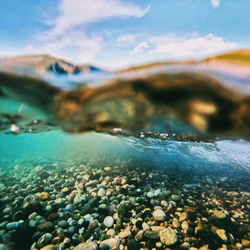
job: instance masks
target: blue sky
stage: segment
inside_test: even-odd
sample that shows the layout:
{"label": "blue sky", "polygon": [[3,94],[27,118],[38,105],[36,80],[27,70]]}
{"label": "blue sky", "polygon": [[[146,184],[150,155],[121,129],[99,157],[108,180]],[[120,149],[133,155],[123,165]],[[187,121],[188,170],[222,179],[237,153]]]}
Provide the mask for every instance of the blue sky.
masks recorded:
{"label": "blue sky", "polygon": [[7,56],[27,54],[41,54],[45,53],[64,58],[77,63],[90,63],[109,68],[117,68],[133,64],[145,63],[150,61],[179,59],[200,58],[226,51],[250,46],[250,0],[244,0],[123,0],[11,0],[0,0],[0,56]]}

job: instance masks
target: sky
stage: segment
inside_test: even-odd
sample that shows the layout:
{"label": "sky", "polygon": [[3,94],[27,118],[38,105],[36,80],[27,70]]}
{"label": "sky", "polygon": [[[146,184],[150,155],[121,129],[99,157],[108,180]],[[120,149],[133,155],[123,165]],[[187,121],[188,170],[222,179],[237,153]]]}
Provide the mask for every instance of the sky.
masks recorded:
{"label": "sky", "polygon": [[106,68],[119,68],[153,61],[187,59],[197,59],[223,52],[246,47],[250,47],[250,0],[244,0],[0,0],[0,57],[30,54],[48,54],[77,63],[89,63]]}

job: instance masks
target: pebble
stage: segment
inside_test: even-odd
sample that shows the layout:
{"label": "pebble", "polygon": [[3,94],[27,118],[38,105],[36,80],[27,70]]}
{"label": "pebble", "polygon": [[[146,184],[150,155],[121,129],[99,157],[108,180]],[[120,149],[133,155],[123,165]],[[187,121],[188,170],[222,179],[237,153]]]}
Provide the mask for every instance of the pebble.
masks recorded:
{"label": "pebble", "polygon": [[19,224],[18,222],[11,222],[7,224],[6,227],[7,230],[12,230],[18,228]]}
{"label": "pebble", "polygon": [[158,240],[159,238],[159,234],[158,233],[151,230],[146,230],[144,233],[144,237],[146,237],[148,239],[154,240]]}
{"label": "pebble", "polygon": [[154,191],[154,197],[158,197],[160,195],[161,191],[161,189],[158,189]]}
{"label": "pebble", "polygon": [[189,225],[187,221],[183,221],[181,225],[181,229],[182,228],[184,233],[186,234],[189,227]]}
{"label": "pebble", "polygon": [[166,245],[169,246],[173,245],[177,242],[178,238],[176,233],[175,230],[174,230],[170,227],[168,227],[168,228],[159,232],[161,242]]}
{"label": "pebble", "polygon": [[46,246],[45,246],[40,249],[41,250],[59,250],[59,247],[55,245],[51,244]]}
{"label": "pebble", "polygon": [[178,195],[172,194],[171,197],[172,200],[175,201],[179,201],[181,199],[180,195]]}
{"label": "pebble", "polygon": [[98,220],[94,220],[89,224],[88,229],[90,230],[95,229],[98,225]]}
{"label": "pebble", "polygon": [[97,194],[99,197],[102,197],[106,195],[106,191],[102,188],[100,189],[99,190]]}
{"label": "pebble", "polygon": [[113,217],[109,216],[105,217],[105,218],[103,222],[103,223],[106,227],[111,228],[113,226],[114,222],[114,221]]}
{"label": "pebble", "polygon": [[222,219],[226,218],[226,217],[225,213],[216,209],[216,211],[215,209],[213,213],[215,217],[216,216],[218,219]]}
{"label": "pebble", "polygon": [[30,227],[34,227],[39,223],[37,221],[33,220],[29,220],[29,225]]}
{"label": "pebble", "polygon": [[68,222],[66,220],[62,220],[58,222],[58,226],[62,228],[67,228],[68,226]]}
{"label": "pebble", "polygon": [[162,243],[160,242],[156,242],[156,244],[155,245],[157,249],[161,249],[162,247]]}
{"label": "pebble", "polygon": [[151,226],[151,230],[158,233],[163,230],[167,228],[163,226]]}
{"label": "pebble", "polygon": [[49,244],[52,239],[52,234],[48,233],[47,233],[43,235],[42,235],[40,239],[38,240],[37,245],[39,248],[43,248],[42,247]]}
{"label": "pebble", "polygon": [[178,219],[174,218],[173,219],[172,223],[173,227],[177,228],[180,227],[180,221],[179,223]]}
{"label": "pebble", "polygon": [[227,237],[226,233],[224,229],[217,229],[216,232],[219,237],[225,242],[227,242]]}
{"label": "pebble", "polygon": [[105,233],[108,235],[112,237],[115,235],[115,230],[111,228],[112,229],[110,229]]}
{"label": "pebble", "polygon": [[88,243],[81,243],[74,248],[74,250],[97,250],[98,248],[97,244],[95,242],[92,242]]}
{"label": "pebble", "polygon": [[158,209],[153,212],[153,216],[156,221],[164,221],[166,216],[165,212],[159,209]]}
{"label": "pebble", "polygon": [[98,182],[97,180],[93,180],[88,182],[84,185],[87,187],[95,186],[99,183]]}
{"label": "pebble", "polygon": [[47,192],[41,192],[43,193],[39,193],[38,196],[41,200],[47,200],[49,197],[49,193]]}
{"label": "pebble", "polygon": [[242,246],[245,247],[245,248],[250,247],[250,240],[244,239],[242,239],[241,242]]}
{"label": "pebble", "polygon": [[109,172],[112,170],[111,167],[104,167],[104,171]]}
{"label": "pebble", "polygon": [[138,241],[141,241],[143,238],[144,231],[142,230],[141,230],[135,235],[135,239]]}
{"label": "pebble", "polygon": [[45,232],[52,232],[54,229],[54,224],[51,222],[47,221],[45,222],[44,222],[38,225],[38,229]]}
{"label": "pebble", "polygon": [[146,194],[149,199],[152,199],[154,197],[154,193],[150,191],[148,192],[146,193],[148,194]]}
{"label": "pebble", "polygon": [[105,240],[100,243],[100,249],[103,250],[111,249],[115,249],[119,247],[120,242],[118,238],[112,238]]}
{"label": "pebble", "polygon": [[65,193],[69,192],[69,189],[66,187],[65,187],[61,190],[64,194]]}
{"label": "pebble", "polygon": [[119,238],[122,239],[123,239],[131,235],[130,227],[129,226],[126,228],[118,234]]}

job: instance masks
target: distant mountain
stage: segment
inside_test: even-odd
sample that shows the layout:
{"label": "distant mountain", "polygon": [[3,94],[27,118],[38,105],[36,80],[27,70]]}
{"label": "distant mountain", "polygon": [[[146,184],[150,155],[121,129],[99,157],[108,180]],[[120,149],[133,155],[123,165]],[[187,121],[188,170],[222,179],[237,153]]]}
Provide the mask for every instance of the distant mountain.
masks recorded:
{"label": "distant mountain", "polygon": [[[60,75],[61,74],[75,74],[93,72],[109,72],[100,68],[87,64],[84,65],[80,64],[76,64],[59,58],[53,57],[49,55],[43,54],[45,55],[31,55],[14,57],[0,58],[0,70],[3,65],[8,68],[9,67],[14,67],[25,66],[30,67],[41,72],[53,72]],[[215,69],[218,63],[220,64],[229,64],[235,67],[235,65],[247,67],[250,71],[250,48],[246,48],[217,55],[203,59],[199,60],[185,60],[165,61],[155,62],[133,66],[116,71],[118,73],[126,72],[151,68],[158,66],[173,65],[188,65],[197,66],[203,64],[211,66],[212,64]]]}
{"label": "distant mountain", "polygon": [[247,66],[250,66],[250,48],[245,48],[247,49],[243,49],[229,52],[221,54],[211,57],[204,59],[204,61],[208,61],[215,60],[223,61],[231,63],[239,64]]}
{"label": "distant mountain", "polygon": [[75,74],[93,72],[105,72],[105,71],[97,67],[91,65],[85,64],[87,65],[75,64],[59,58],[53,57],[49,55],[28,55],[26,56],[10,57],[2,58],[0,59],[0,63],[5,65],[3,66],[7,67],[9,66],[11,67],[20,65],[34,68],[39,71],[49,72],[53,72],[57,74]]}
{"label": "distant mountain", "polygon": [[250,67],[250,48],[245,48],[247,49],[243,49],[229,52],[210,57],[204,59],[198,60],[185,60],[165,61],[155,62],[133,66],[119,70],[118,72],[126,72],[130,71],[137,70],[145,69],[158,66],[173,65],[181,64],[186,65],[196,65],[204,63],[208,64],[213,63],[228,63],[230,64],[243,66]]}

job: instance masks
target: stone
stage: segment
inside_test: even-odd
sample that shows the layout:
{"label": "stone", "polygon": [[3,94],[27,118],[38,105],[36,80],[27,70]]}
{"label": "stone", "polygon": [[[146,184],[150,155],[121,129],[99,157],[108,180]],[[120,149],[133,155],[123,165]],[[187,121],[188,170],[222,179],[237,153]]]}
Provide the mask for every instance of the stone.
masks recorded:
{"label": "stone", "polygon": [[128,201],[121,201],[117,208],[118,214],[122,216],[125,216],[128,211],[128,210],[130,206],[130,202]]}
{"label": "stone", "polygon": [[49,193],[47,192],[43,192],[38,194],[39,199],[43,200],[47,200],[49,197]]}
{"label": "stone", "polygon": [[108,235],[112,237],[115,235],[115,230],[112,228],[110,229],[106,232],[106,235]]}
{"label": "stone", "polygon": [[241,243],[244,248],[250,247],[250,240],[244,239],[243,240],[242,238]]}
{"label": "stone", "polygon": [[93,180],[88,182],[85,184],[86,187],[90,187],[95,186],[99,183],[98,182],[97,180]]}
{"label": "stone", "polygon": [[114,221],[113,217],[109,216],[105,217],[105,218],[103,222],[103,223],[106,227],[111,228],[113,226],[114,222]]}
{"label": "stone", "polygon": [[142,227],[144,231],[148,230],[150,228],[148,224],[144,222],[143,221]]}
{"label": "stone", "polygon": [[97,244],[95,242],[92,242],[88,243],[81,243],[74,248],[74,250],[97,250],[98,248]]}
{"label": "stone", "polygon": [[66,220],[62,220],[58,222],[58,226],[65,229],[66,228],[68,227],[68,222]]}
{"label": "stone", "polygon": [[162,243],[160,242],[156,242],[156,244],[155,245],[157,249],[161,249],[162,247]]}
{"label": "stone", "polygon": [[158,233],[163,230],[167,228],[163,226],[151,226],[150,230],[151,229],[153,231]]}
{"label": "stone", "polygon": [[41,248],[44,246],[48,245],[52,239],[52,234],[48,233],[45,233],[45,234],[41,236],[37,243],[37,245],[40,249]]}
{"label": "stone", "polygon": [[152,199],[154,197],[154,193],[150,191],[148,192],[146,193],[148,194],[146,194],[149,199]]}
{"label": "stone", "polygon": [[47,221],[45,222],[44,222],[38,225],[38,229],[41,231],[48,232],[52,232],[54,229],[54,224],[52,222],[48,221]]}
{"label": "stone", "polygon": [[89,230],[91,230],[95,229],[98,225],[98,220],[94,220],[91,222],[90,223],[88,227]]}
{"label": "stone", "polygon": [[179,201],[181,198],[181,196],[179,195],[172,194],[171,197],[172,200],[175,201]]}
{"label": "stone", "polygon": [[113,249],[115,249],[119,247],[120,242],[118,238],[111,238],[106,240],[105,240],[100,243],[100,250]]}
{"label": "stone", "polygon": [[69,234],[74,234],[76,229],[75,226],[70,226],[67,231]]}
{"label": "stone", "polygon": [[120,237],[118,238],[123,239],[131,235],[130,227],[129,226],[127,227],[117,235]]}
{"label": "stone", "polygon": [[174,230],[170,227],[167,228],[167,229],[160,231],[160,234],[159,232],[161,242],[167,246],[169,246],[173,245],[177,242],[178,238],[176,233],[175,230]]}
{"label": "stone", "polygon": [[144,233],[144,237],[148,239],[155,240],[159,240],[159,238],[160,238],[158,233],[151,230],[146,230]]}
{"label": "stone", "polygon": [[85,196],[80,194],[76,194],[75,198],[74,196],[74,202],[73,200],[74,204],[79,204],[83,202],[84,201],[86,201],[86,197]]}
{"label": "stone", "polygon": [[181,229],[182,228],[184,233],[186,234],[189,227],[189,225],[187,221],[183,221],[181,225]]}
{"label": "stone", "polygon": [[37,221],[32,219],[33,220],[29,220],[29,225],[30,227],[34,227],[37,226],[38,222]]}
{"label": "stone", "polygon": [[72,204],[68,204],[65,208],[66,211],[71,211],[73,209],[73,205]]}
{"label": "stone", "polygon": [[205,245],[203,245],[203,246],[198,249],[200,250],[209,250],[209,245],[207,244]]}
{"label": "stone", "polygon": [[186,212],[182,212],[184,213],[179,214],[179,221],[185,221],[183,220],[187,219],[188,215]]}
{"label": "stone", "polygon": [[226,233],[224,229],[217,229],[216,232],[219,237],[225,242],[227,242],[227,237]]}
{"label": "stone", "polygon": [[213,214],[215,214],[213,215],[219,219],[223,219],[226,218],[226,217],[225,213],[216,209],[217,210],[214,210]]}
{"label": "stone", "polygon": [[59,250],[59,247],[55,245],[51,244],[46,246],[45,246],[40,249],[41,250]]}
{"label": "stone", "polygon": [[7,249],[4,244],[0,244],[0,250],[7,250]]}
{"label": "stone", "polygon": [[180,227],[180,221],[179,223],[178,219],[174,218],[173,219],[172,223],[173,227],[177,228]]}
{"label": "stone", "polygon": [[190,248],[190,243],[186,242],[184,242],[181,244],[181,248],[188,249]]}
{"label": "stone", "polygon": [[97,194],[99,197],[102,197],[106,195],[106,191],[102,188],[100,189],[99,190]]}
{"label": "stone", "polygon": [[111,167],[104,167],[104,171],[109,172],[112,170]]}
{"label": "stone", "polygon": [[69,192],[69,189],[66,187],[64,187],[61,191],[65,194]]}
{"label": "stone", "polygon": [[164,221],[166,217],[166,216],[165,212],[159,209],[158,209],[153,212],[153,216],[156,221]]}
{"label": "stone", "polygon": [[160,195],[161,191],[162,190],[158,189],[154,191],[154,197],[158,197]]}
{"label": "stone", "polygon": [[168,207],[168,204],[166,200],[162,200],[161,203],[162,206],[164,207]]}
{"label": "stone", "polygon": [[17,228],[18,228],[19,224],[18,222],[11,222],[7,224],[6,227],[7,230],[13,230]]}
{"label": "stone", "polygon": [[144,231],[142,230],[141,230],[135,235],[135,239],[138,241],[141,241],[143,238]]}

